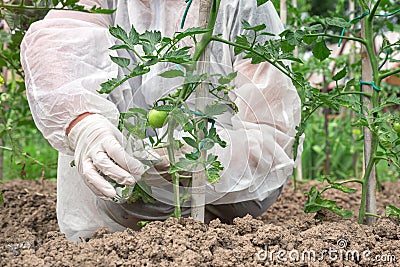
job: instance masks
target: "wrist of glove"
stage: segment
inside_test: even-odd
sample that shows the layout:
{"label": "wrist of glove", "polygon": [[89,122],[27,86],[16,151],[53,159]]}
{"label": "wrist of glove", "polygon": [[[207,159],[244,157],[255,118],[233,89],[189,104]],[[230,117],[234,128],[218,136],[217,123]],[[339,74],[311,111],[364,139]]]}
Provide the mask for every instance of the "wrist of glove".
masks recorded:
{"label": "wrist of glove", "polygon": [[111,122],[103,116],[98,114],[93,114],[86,117],[73,126],[68,135],[68,139],[71,148],[74,152],[74,158],[77,169],[83,178],[86,185],[98,196],[104,198],[112,198],[116,196],[116,192],[114,188],[101,174],[101,173],[118,183],[124,185],[133,185],[136,181],[140,180],[142,174],[146,171],[147,167],[141,162],[128,154],[125,148],[129,146],[126,139],[123,135]]}

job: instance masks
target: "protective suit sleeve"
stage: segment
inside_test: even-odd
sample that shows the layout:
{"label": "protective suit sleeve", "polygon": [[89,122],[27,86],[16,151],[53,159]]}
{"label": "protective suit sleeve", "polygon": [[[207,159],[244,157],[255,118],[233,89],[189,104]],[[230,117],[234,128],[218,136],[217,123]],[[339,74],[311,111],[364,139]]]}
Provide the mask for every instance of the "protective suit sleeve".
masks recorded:
{"label": "protective suit sleeve", "polygon": [[[225,168],[221,181],[213,186],[217,192],[231,192],[245,190],[256,192],[261,186],[267,190],[273,190],[283,185],[292,172],[294,164],[292,147],[296,133],[295,127],[300,123],[300,99],[290,79],[269,63],[263,63],[254,65],[247,59],[243,59],[243,55],[234,56],[232,47],[231,52],[234,68],[238,73],[238,77],[235,82],[234,99],[239,111],[231,120],[232,128],[219,129],[220,136],[228,143],[228,147],[216,152]],[[231,13],[236,15],[231,25],[227,22],[227,28],[231,27],[230,39],[234,40],[236,36],[251,33],[243,29],[240,22],[243,17],[252,25],[266,24],[268,31],[277,35],[284,30],[278,15],[271,2],[257,8],[254,1],[238,1],[235,8],[228,4],[223,14]],[[224,15],[229,19],[229,15]]]}
{"label": "protective suit sleeve", "polygon": [[[54,148],[65,154],[72,154],[64,132],[72,120],[81,114],[87,112],[101,114],[113,123],[117,125],[119,113],[115,105],[107,99],[107,95],[101,95],[95,91],[100,89],[100,84],[110,78],[117,76],[117,66],[111,62],[109,57],[110,53],[108,49],[115,42],[108,32],[108,26],[113,18],[109,15],[104,15],[70,11],[50,11],[44,19],[31,25],[21,44],[21,61],[26,76],[25,80],[27,91],[27,96],[34,120],[38,128]],[[94,6],[108,8],[107,0],[81,0],[80,4],[90,7]]]}

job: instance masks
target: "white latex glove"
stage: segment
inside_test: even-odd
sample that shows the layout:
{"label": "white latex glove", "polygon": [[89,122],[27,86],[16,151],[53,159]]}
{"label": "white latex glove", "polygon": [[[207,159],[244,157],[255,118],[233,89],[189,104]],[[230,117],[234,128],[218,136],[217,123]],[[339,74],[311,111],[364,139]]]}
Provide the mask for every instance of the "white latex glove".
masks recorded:
{"label": "white latex glove", "polygon": [[[169,161],[167,148],[157,148],[153,150],[160,159],[160,161],[156,163],[145,172],[142,176],[142,180],[146,182],[149,186],[162,186],[170,184],[172,178],[168,171],[170,167],[170,161]],[[175,151],[174,155],[177,162],[181,157],[182,158],[188,153],[193,152],[193,148],[185,144],[179,149]],[[190,175],[192,174],[184,172],[183,175]]]}
{"label": "white latex glove", "polygon": [[73,127],[68,135],[68,140],[73,151],[74,149],[74,158],[78,171],[82,176],[86,185],[98,196],[104,198],[113,198],[117,195],[114,188],[99,172],[114,180],[119,184],[126,185],[132,185],[139,180],[147,168],[143,163],[129,155],[123,147],[127,143],[121,132],[103,116],[98,114],[93,114],[84,118],[75,125]]}

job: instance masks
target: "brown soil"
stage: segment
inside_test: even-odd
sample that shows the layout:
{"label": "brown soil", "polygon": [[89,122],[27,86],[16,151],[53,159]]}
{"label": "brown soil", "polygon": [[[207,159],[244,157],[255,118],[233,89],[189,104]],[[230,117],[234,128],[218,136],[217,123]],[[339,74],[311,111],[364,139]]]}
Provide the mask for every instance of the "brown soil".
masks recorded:
{"label": "brown soil", "polygon": [[[382,218],[372,227],[357,224],[356,219],[344,220],[331,213],[305,214],[301,209],[306,197],[301,191],[293,191],[292,186],[288,185],[279,199],[268,212],[255,220],[249,216],[236,219],[233,225],[222,224],[217,220],[207,225],[188,219],[171,219],[165,222],[152,222],[137,232],[129,230],[119,233],[109,233],[104,229],[99,230],[91,240],[78,243],[68,241],[58,231],[55,208],[56,196],[56,186],[54,182],[45,181],[15,180],[1,185],[5,201],[5,207],[0,208],[0,266],[266,266],[400,266],[400,222],[394,219]],[[382,191],[378,192],[379,209],[378,214],[383,215],[385,206],[391,204],[399,206],[400,183],[383,185]],[[347,195],[339,192],[328,193],[326,198],[335,199],[343,207],[356,209],[360,194]],[[305,191],[311,184],[305,184],[300,186]]]}

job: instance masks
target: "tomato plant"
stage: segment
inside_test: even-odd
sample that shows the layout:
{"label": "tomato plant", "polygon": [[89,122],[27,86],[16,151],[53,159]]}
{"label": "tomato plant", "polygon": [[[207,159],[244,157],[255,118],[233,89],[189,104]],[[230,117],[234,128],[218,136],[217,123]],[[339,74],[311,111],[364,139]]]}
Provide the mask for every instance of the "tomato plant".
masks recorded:
{"label": "tomato plant", "polygon": [[[398,115],[392,111],[387,113],[387,108],[400,105],[398,95],[385,91],[386,87],[383,81],[391,77],[399,77],[400,67],[384,68],[387,63],[395,62],[400,41],[389,41],[383,34],[388,30],[395,31],[395,26],[388,20],[398,13],[400,3],[391,0],[358,1],[358,6],[352,13],[356,14],[353,19],[346,18],[352,14],[343,12],[346,4],[353,1],[336,1],[336,15],[329,16],[329,7],[325,12],[325,17],[307,16],[297,11],[307,6],[306,1],[299,1],[299,8],[290,8],[288,14],[293,14],[295,21],[290,22],[277,39],[261,42],[259,36],[271,34],[264,31],[265,25],[251,25],[243,20],[243,27],[253,34],[251,39],[248,35],[236,36],[236,40],[227,40],[212,34],[220,2],[219,0],[212,0],[208,25],[176,33],[172,38],[163,37],[159,31],[147,31],[139,34],[134,27],[128,32],[117,26],[110,28],[110,33],[121,42],[111,50],[126,50],[137,55],[141,61],[133,64],[128,58],[110,57],[116,64],[127,70],[128,75],[110,80],[102,84],[99,93],[108,93],[133,77],[147,74],[153,66],[161,62],[176,64],[181,68],[167,70],[160,76],[167,79],[182,78],[183,84],[155,101],[151,114],[140,108],[130,109],[124,116],[123,126],[137,139],[145,139],[148,134],[148,125],[158,128],[164,126],[164,121],[167,117],[165,135],[149,137],[152,147],[167,147],[171,167],[169,172],[172,176],[175,192],[176,217],[180,215],[180,204],[188,195],[179,193],[180,178],[188,178],[182,173],[201,167],[210,183],[218,181],[220,172],[223,168],[215,155],[207,153],[215,144],[225,148],[226,144],[217,134],[214,123],[215,117],[228,111],[228,107],[238,110],[228,96],[233,87],[232,82],[237,75],[234,71],[224,76],[210,73],[198,68],[197,63],[211,42],[222,43],[233,47],[236,55],[242,54],[254,63],[267,62],[292,79],[302,97],[303,112],[294,149],[296,158],[297,147],[310,119],[318,111],[323,108],[325,117],[325,131],[329,130],[327,109],[339,113],[344,109],[351,110],[353,132],[357,136],[354,142],[365,141],[364,176],[349,180],[337,181],[332,177],[326,177],[330,187],[319,192],[314,188],[309,192],[306,211],[315,211],[315,207],[328,208],[348,217],[350,213],[344,212],[331,201],[324,201],[322,193],[329,189],[340,190],[347,193],[353,192],[344,185],[350,181],[362,184],[362,201],[360,205],[359,222],[372,223],[377,214],[374,208],[375,181],[375,167],[382,160],[399,169],[400,148]],[[12,99],[18,100],[23,90],[23,74],[19,65],[19,43],[27,27],[32,21],[42,18],[49,9],[69,9],[84,11],[77,1],[55,1],[53,6],[46,1],[25,2],[19,1],[1,2],[1,14],[14,27],[14,34],[1,34],[2,42],[14,46],[10,51],[1,50],[1,65],[13,71],[21,79],[15,79],[13,85],[16,90],[2,92],[2,105]],[[205,85],[214,84],[206,88],[209,94],[216,95],[215,101],[205,104],[201,110],[194,110],[186,104],[195,90]],[[350,52],[355,58],[337,57],[333,61],[334,69],[329,68],[332,64],[330,43],[355,43],[356,50]],[[320,72],[325,77],[321,87],[311,84],[309,80],[311,72]],[[2,125],[0,132],[11,134],[4,129],[13,129],[10,118],[2,109]],[[195,150],[181,158],[175,158],[175,152],[184,143]],[[193,50],[177,46],[178,42],[186,38],[194,40]],[[173,133],[179,126],[189,135],[181,140],[174,139]],[[27,105],[24,99],[22,112],[13,116],[26,118]],[[325,144],[325,161],[330,160],[328,135]],[[382,44],[375,47],[374,40],[379,35],[384,36]],[[90,12],[107,13],[113,12],[93,7]],[[269,0],[257,0],[257,5],[262,5]],[[330,164],[330,168],[339,168],[343,165]],[[135,125],[129,122],[130,117],[135,119]],[[288,61],[294,63],[293,68],[289,67]],[[395,214],[396,209],[390,208],[391,214]],[[336,155],[339,150],[333,150]]]}
{"label": "tomato plant", "polygon": [[[213,36],[212,32],[220,1],[213,0],[208,28],[193,28],[176,34],[173,39],[164,38],[157,32],[146,32],[139,35],[133,27],[128,34],[118,27],[111,29],[111,34],[137,55],[136,47],[143,47],[145,54],[140,57],[141,62],[135,64],[133,70],[123,80],[113,79],[103,84],[100,92],[108,93],[129,78],[147,73],[151,67],[159,62],[170,62],[182,65],[184,70],[170,70],[160,75],[169,78],[182,77],[187,81],[176,91],[156,101],[153,108],[157,110],[168,111],[171,119],[168,123],[167,137],[170,151],[171,171],[174,184],[179,184],[179,171],[188,171],[195,165],[201,164],[207,171],[209,181],[218,181],[218,171],[223,169],[216,158],[209,154],[211,161],[202,161],[198,155],[190,154],[176,162],[173,156],[173,143],[177,141],[171,137],[174,129],[179,125],[194,137],[183,141],[200,151],[205,138],[198,138],[199,131],[209,134],[208,126],[204,123],[204,119],[213,119],[213,116],[227,112],[223,105],[230,102],[229,98],[222,97],[217,100],[222,104],[208,106],[208,110],[218,110],[213,114],[201,113],[195,115],[184,105],[193,91],[193,87],[208,79],[207,73],[196,73],[193,63],[197,61],[209,43],[218,42],[234,47],[235,54],[242,53],[254,63],[268,62],[291,79],[298,88],[303,98],[303,111],[302,122],[298,128],[297,141],[294,149],[295,157],[300,138],[306,128],[307,121],[321,106],[336,111],[346,108],[354,111],[353,127],[360,127],[366,140],[363,178],[347,180],[340,183],[330,179],[331,187],[349,193],[354,192],[344,186],[349,182],[359,182],[362,186],[362,201],[360,205],[359,222],[371,223],[376,216],[374,192],[375,188],[375,165],[381,160],[386,160],[398,167],[399,158],[398,137],[391,134],[385,124],[389,114],[383,113],[384,107],[400,104],[399,99],[392,95],[385,96],[380,93],[383,79],[399,73],[400,69],[385,70],[381,69],[399,43],[385,42],[376,55],[373,46],[374,33],[373,22],[379,17],[389,17],[395,14],[396,5],[391,6],[381,1],[360,1],[359,9],[363,14],[350,21],[340,17],[307,17],[296,24],[301,26],[293,29],[289,27],[280,34],[280,38],[258,43],[258,36],[265,34],[263,25],[251,25],[243,20],[243,27],[253,32],[255,37],[252,41],[247,35],[236,36],[234,41],[224,39],[219,36]],[[310,48],[314,59],[321,62],[328,60],[331,54],[328,44],[329,40],[354,42],[363,48],[365,58],[358,58],[363,62],[361,70],[362,75],[358,75],[360,82],[356,82],[356,78],[348,78],[350,69],[345,66],[348,62],[343,62],[341,68],[330,74],[331,80],[335,85],[329,90],[321,90],[311,85],[300,68],[290,68],[286,62],[304,65],[304,59],[293,55],[293,50],[301,48]],[[184,48],[176,47],[176,42],[186,37],[195,39],[197,35],[202,35],[201,41],[195,44],[193,56]],[[313,201],[321,201],[321,194],[314,191],[309,193],[308,207],[312,206]],[[380,6],[392,10],[386,14],[376,14]],[[126,59],[113,60],[123,68],[126,63]],[[361,22],[362,36],[359,29],[352,31],[353,25]],[[333,210],[340,211],[335,203],[329,202],[328,207]],[[179,207],[179,193],[175,197],[175,205]],[[216,136],[213,142],[223,145]],[[268,1],[256,1],[260,5]],[[379,57],[382,53],[386,54],[385,58]],[[233,80],[228,76],[221,79]],[[137,137],[143,135],[136,132]],[[158,139],[155,143],[163,142]],[[137,40],[133,44],[130,40]],[[210,92],[216,88],[209,88]],[[311,71],[316,70],[309,66]],[[136,36],[138,38],[126,38]],[[343,213],[348,217],[349,213]],[[233,72],[230,76],[235,77]],[[222,84],[216,87],[221,88]]]}
{"label": "tomato plant", "polygon": [[[288,29],[284,36],[288,43],[292,45],[291,51],[295,47],[300,48],[310,46],[315,64],[304,64],[304,68],[309,68],[310,73],[317,71],[323,74],[323,80],[320,88],[308,85],[299,88],[303,98],[303,122],[299,128],[299,134],[305,130],[309,118],[321,108],[330,110],[337,113],[344,114],[344,109],[351,110],[353,127],[359,127],[359,132],[362,133],[360,140],[364,142],[363,178],[351,179],[339,183],[356,182],[362,184],[362,200],[360,204],[359,221],[372,224],[377,216],[375,207],[376,165],[381,161],[387,161],[389,165],[399,168],[399,139],[389,122],[396,117],[396,110],[391,108],[399,105],[399,99],[395,92],[386,91],[389,87],[382,82],[389,77],[398,75],[400,71],[398,65],[391,68],[385,67],[397,56],[398,40],[386,40],[386,32],[395,29],[390,19],[399,12],[399,4],[392,1],[359,1],[359,6],[352,12],[357,12],[352,20],[341,17],[307,17],[299,23],[305,28]],[[348,52],[344,62],[336,56],[333,60],[329,57],[334,53],[331,43],[342,45],[350,43],[354,48]],[[319,198],[310,196],[321,196],[310,191],[307,206],[309,206]],[[383,44],[377,44],[373,41],[383,35]],[[323,68],[316,67],[318,61],[327,62]],[[313,32],[307,34],[307,25],[314,27]],[[330,177],[330,182],[335,184],[334,177]],[[326,159],[330,161],[328,150]],[[338,1],[343,3],[337,7],[343,6],[344,1]],[[354,23],[360,27],[353,27]]]}

